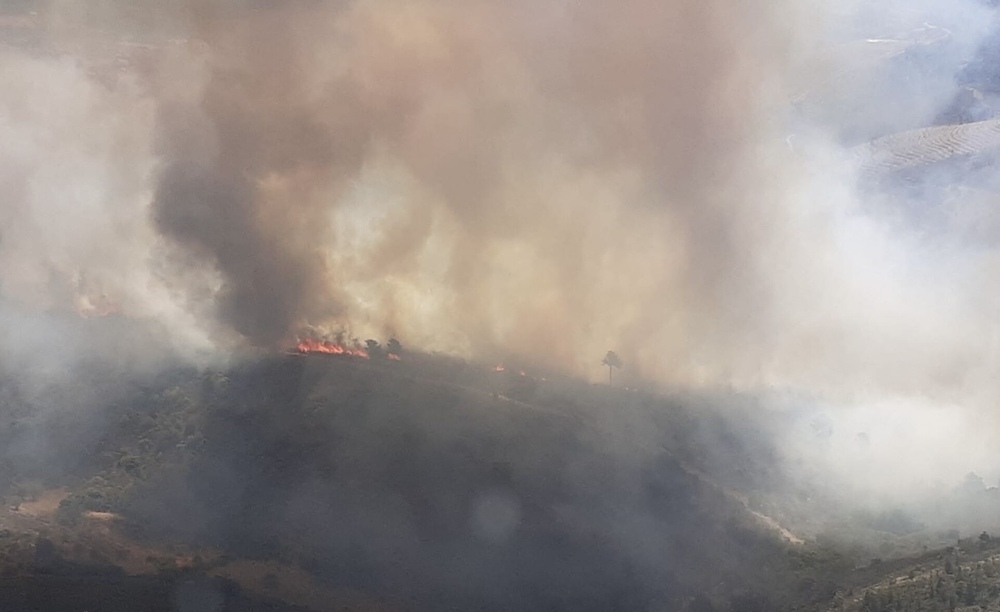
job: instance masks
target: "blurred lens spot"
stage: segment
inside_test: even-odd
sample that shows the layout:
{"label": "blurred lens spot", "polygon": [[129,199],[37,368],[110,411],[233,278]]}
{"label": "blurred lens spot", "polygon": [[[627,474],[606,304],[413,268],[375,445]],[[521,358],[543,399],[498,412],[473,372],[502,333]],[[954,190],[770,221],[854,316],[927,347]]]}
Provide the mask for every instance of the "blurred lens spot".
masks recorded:
{"label": "blurred lens spot", "polygon": [[472,508],[472,527],[478,538],[494,542],[501,542],[507,540],[517,528],[521,518],[521,509],[519,500],[510,492],[497,490],[491,490],[480,494],[475,498]]}

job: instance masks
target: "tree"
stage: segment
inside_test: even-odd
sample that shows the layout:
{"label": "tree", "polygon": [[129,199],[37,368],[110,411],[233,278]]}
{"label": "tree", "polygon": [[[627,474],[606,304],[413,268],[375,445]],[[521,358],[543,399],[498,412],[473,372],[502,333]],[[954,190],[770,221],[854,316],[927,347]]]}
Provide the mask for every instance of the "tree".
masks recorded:
{"label": "tree", "polygon": [[609,350],[601,363],[609,367],[609,386],[613,384],[613,369],[622,367],[623,363],[620,357],[613,351]]}
{"label": "tree", "polygon": [[397,339],[393,337],[388,340],[387,345],[387,353],[399,356],[402,352],[402,347],[400,343]]}
{"label": "tree", "polygon": [[379,342],[373,339],[367,339],[366,342],[366,351],[371,358],[376,358],[381,356],[381,348]]}

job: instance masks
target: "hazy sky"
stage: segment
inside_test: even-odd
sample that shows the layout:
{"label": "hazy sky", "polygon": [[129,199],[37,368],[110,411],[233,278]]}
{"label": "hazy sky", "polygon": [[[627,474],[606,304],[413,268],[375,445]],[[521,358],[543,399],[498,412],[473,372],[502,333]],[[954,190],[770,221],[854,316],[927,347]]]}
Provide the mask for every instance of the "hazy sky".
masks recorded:
{"label": "hazy sky", "polygon": [[8,306],[26,312],[114,310],[167,328],[172,343],[189,352],[289,345],[297,335],[347,329],[359,338],[399,336],[405,344],[492,359],[516,354],[597,380],[605,350],[618,350],[632,375],[664,383],[796,388],[846,401],[914,397],[959,404],[990,402],[996,362],[995,217],[992,191],[958,191],[946,175],[935,190],[859,189],[852,147],[874,137],[929,124],[958,94],[957,73],[992,27],[993,12],[975,2],[752,2],[628,0],[614,3],[383,1],[325,3],[99,3],[54,2],[36,5],[37,32],[18,25],[19,35],[39,42],[0,47],[0,276]]}

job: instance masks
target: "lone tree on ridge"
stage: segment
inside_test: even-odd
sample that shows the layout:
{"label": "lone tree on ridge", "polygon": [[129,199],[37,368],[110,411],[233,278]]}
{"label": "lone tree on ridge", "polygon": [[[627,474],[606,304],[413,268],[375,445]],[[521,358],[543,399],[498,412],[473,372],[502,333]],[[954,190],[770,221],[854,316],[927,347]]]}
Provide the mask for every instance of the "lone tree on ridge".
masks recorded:
{"label": "lone tree on ridge", "polygon": [[602,364],[608,366],[609,370],[609,386],[613,385],[613,370],[616,368],[620,369],[622,367],[623,363],[620,357],[613,351],[609,350],[603,359]]}

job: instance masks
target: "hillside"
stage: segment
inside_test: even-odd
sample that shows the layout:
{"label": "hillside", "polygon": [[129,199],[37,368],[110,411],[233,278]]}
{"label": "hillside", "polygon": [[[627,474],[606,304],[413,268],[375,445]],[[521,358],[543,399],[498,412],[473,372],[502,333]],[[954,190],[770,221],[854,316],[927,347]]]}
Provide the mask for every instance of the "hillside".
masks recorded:
{"label": "hillside", "polygon": [[[767,408],[769,400],[725,392],[674,393],[590,384],[512,362],[503,367],[408,351],[401,360],[296,353],[253,357],[225,369],[199,369],[173,364],[167,354],[144,356],[142,343],[111,343],[85,362],[36,356],[2,364],[0,442],[3,446],[1,533],[7,571],[15,582],[39,580],[37,547],[51,541],[62,568],[86,574],[148,581],[136,588],[147,593],[196,578],[229,581],[255,597],[277,599],[304,609],[395,610],[477,609],[494,610],[823,610],[860,595],[864,588],[945,553],[960,533],[989,518],[996,492],[970,480],[959,494],[937,502],[942,521],[924,525],[904,508],[859,511],[827,484],[791,478],[780,445],[792,422],[810,416]],[[92,341],[128,322],[111,317],[68,325],[67,346]]]}
{"label": "hillside", "polygon": [[850,589],[834,598],[830,609],[846,612],[919,611],[937,612],[962,610],[972,612],[1000,609],[1000,543],[984,531],[979,537],[960,540],[943,550],[930,552],[916,558],[896,563],[891,567],[880,568],[882,576],[864,589]]}
{"label": "hillside", "polygon": [[[124,538],[119,547],[197,551],[204,570],[215,571],[241,559],[302,569],[326,588],[406,603],[404,609],[593,610],[752,609],[779,609],[828,599],[851,562],[832,549],[790,543],[772,518],[750,512],[744,497],[700,471],[711,467],[684,438],[697,441],[685,410],[663,397],[557,379],[545,380],[439,357],[408,354],[404,362],[290,355],[253,361],[225,372],[178,369],[144,377],[92,369],[45,399],[77,397],[84,403],[75,410],[42,410],[14,384],[6,386],[4,437],[14,448],[31,438],[40,441],[33,456],[11,460],[5,489],[8,504],[26,503],[41,490],[67,487],[56,517],[68,534],[90,531],[93,511],[122,517],[106,528]],[[734,438],[729,452],[746,454],[742,469],[755,469],[751,450]],[[654,429],[643,415],[656,402],[664,429]],[[102,388],[102,400],[88,403],[79,386]]]}

